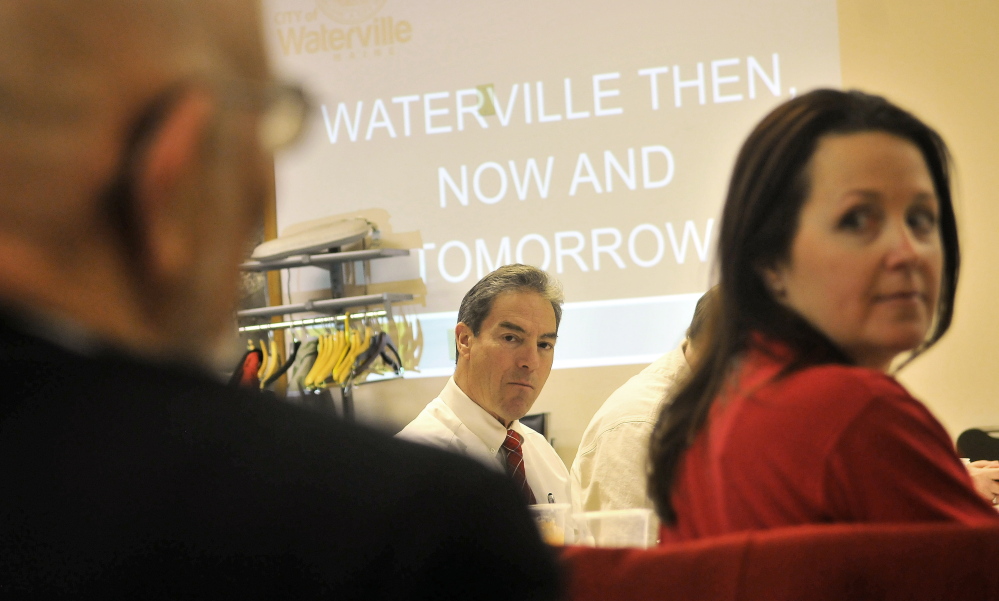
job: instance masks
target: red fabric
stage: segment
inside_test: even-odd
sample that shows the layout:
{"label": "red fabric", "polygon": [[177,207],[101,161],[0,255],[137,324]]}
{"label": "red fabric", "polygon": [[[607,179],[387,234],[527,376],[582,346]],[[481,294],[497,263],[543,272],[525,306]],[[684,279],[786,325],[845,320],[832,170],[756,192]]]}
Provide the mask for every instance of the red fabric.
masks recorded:
{"label": "red fabric", "polygon": [[789,358],[770,345],[771,354],[758,347],[748,352],[736,384],[713,406],[707,424],[682,459],[672,500],[679,519],[675,528],[662,528],[663,543],[743,531],[813,523],[953,521],[968,524],[999,523],[999,514],[975,492],[946,432],[922,404],[910,396],[896,380],[876,370],[838,365],[819,366],[777,377]]}
{"label": "red fabric", "polygon": [[502,446],[505,456],[505,465],[507,473],[513,480],[516,488],[520,490],[525,499],[528,504],[535,504],[536,500],[533,491],[527,483],[525,465],[521,447],[523,440],[522,436],[512,429],[508,429],[506,438]]}
{"label": "red fabric", "polygon": [[835,601],[866,599],[889,601],[937,601],[948,599],[999,600],[999,527],[972,527],[956,524],[864,524],[810,525],[766,531],[744,532],[711,539],[685,542],[648,550],[565,547],[561,556],[569,578],[567,601],[642,601],[660,599],[691,601],[779,601],[786,600]]}
{"label": "red fabric", "polygon": [[259,379],[257,375],[262,359],[262,354],[258,351],[248,353],[244,359],[244,363],[242,367],[242,374],[239,385],[242,387],[255,389],[259,388]]}

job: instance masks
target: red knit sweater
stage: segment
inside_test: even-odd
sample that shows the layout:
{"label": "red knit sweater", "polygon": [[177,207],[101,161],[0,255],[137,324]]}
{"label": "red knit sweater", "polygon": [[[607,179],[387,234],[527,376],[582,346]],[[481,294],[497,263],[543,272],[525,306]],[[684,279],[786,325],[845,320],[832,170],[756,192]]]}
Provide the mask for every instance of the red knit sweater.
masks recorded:
{"label": "red knit sweater", "polygon": [[737,532],[809,523],[954,521],[969,524],[999,523],[999,514],[975,492],[945,430],[934,417],[893,378],[876,370],[838,365],[812,367],[778,378],[790,357],[781,346],[765,343],[749,351],[735,380],[713,406],[706,425],[682,459],[671,499],[679,519],[675,527],[662,529],[663,543]]}

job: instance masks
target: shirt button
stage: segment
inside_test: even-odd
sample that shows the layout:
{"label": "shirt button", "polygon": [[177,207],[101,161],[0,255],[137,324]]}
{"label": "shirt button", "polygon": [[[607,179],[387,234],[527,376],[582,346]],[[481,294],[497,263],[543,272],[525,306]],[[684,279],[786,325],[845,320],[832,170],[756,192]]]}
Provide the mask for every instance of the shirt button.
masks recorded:
{"label": "shirt button", "polygon": [[499,450],[495,448],[491,448],[490,451],[490,452],[494,454]]}

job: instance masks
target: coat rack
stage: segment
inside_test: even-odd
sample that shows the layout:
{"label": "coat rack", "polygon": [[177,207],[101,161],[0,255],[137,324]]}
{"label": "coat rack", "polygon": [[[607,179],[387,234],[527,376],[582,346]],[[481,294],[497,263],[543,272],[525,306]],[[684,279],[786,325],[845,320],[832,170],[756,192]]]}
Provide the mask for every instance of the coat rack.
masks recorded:
{"label": "coat rack", "polygon": [[[240,266],[243,271],[260,272],[311,266],[329,270],[331,299],[311,300],[302,303],[288,304],[243,310],[236,313],[239,319],[267,318],[308,312],[333,314],[323,317],[287,320],[277,323],[247,325],[239,328],[240,332],[277,330],[295,327],[333,323],[345,319],[344,314],[349,308],[382,305],[382,310],[359,313],[356,317],[383,316],[389,320],[393,320],[392,305],[396,303],[412,300],[414,295],[401,293],[382,293],[347,297],[343,297],[346,278],[344,269],[348,263],[356,262],[367,280],[364,262],[377,259],[405,256],[409,256],[409,251],[404,249],[370,249],[341,252],[337,246],[321,253],[300,255],[264,261],[247,261]],[[355,420],[353,397],[353,382],[340,387],[344,420]]]}

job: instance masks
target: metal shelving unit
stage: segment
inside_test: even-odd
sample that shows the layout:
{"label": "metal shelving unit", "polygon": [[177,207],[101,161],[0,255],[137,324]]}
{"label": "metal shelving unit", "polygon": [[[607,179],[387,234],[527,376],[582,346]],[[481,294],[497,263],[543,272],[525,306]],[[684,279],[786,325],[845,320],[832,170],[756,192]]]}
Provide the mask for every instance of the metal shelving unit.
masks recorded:
{"label": "metal shelving unit", "polygon": [[281,305],[242,310],[237,313],[238,318],[265,318],[296,313],[312,312],[327,313],[339,313],[348,308],[375,305],[383,305],[389,318],[392,318],[391,303],[413,300],[412,294],[392,293],[377,294],[310,301],[304,303]]}
{"label": "metal shelving unit", "polygon": [[[385,258],[408,256],[410,251],[403,249],[371,249],[339,252],[337,247],[323,253],[299,255],[259,261],[247,261],[240,266],[242,270],[250,272],[262,272],[311,266],[325,269],[330,272],[331,299],[312,300],[301,303],[255,308],[236,312],[239,319],[262,319],[298,313],[323,313],[331,315],[339,315],[354,307],[382,306],[387,319],[392,319],[392,304],[412,300],[414,295],[399,293],[381,293],[347,297],[343,296],[345,278],[344,267],[347,263],[362,262]],[[341,388],[341,394],[344,418],[351,421],[354,417],[352,390],[352,385]],[[266,329],[288,327],[302,320],[291,320],[287,326],[274,324]]]}
{"label": "metal shelving unit", "polygon": [[382,258],[405,256],[409,256],[409,251],[404,249],[369,249],[356,251],[335,252],[307,255],[301,255],[262,261],[247,261],[241,265],[241,270],[255,272],[263,272],[273,270],[309,266],[326,267],[349,262],[364,261]]}

